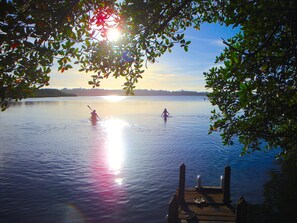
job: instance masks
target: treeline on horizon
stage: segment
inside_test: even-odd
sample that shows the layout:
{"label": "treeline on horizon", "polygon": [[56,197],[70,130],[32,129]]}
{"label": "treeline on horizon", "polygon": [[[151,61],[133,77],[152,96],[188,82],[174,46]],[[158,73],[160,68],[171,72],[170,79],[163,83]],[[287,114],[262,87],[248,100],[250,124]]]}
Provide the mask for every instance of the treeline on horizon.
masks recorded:
{"label": "treeline on horizon", "polygon": [[[79,96],[105,96],[114,95],[125,96],[125,92],[122,90],[118,90],[96,89],[87,89],[79,88],[69,89],[65,88],[60,90],[56,89],[38,89],[33,97],[65,97],[70,96],[68,97]],[[206,96],[207,92],[185,91],[184,90],[178,91],[155,90],[154,90],[140,89],[134,91],[135,96]]]}
{"label": "treeline on horizon", "polygon": [[57,89],[37,89],[31,97],[76,97],[77,95],[75,94],[67,93]]}

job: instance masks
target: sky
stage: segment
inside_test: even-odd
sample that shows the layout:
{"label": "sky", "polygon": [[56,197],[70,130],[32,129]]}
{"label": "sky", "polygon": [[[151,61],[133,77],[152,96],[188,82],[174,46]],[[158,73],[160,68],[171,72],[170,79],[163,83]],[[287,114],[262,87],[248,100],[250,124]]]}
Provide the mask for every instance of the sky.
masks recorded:
{"label": "sky", "polygon": [[[148,63],[148,67],[143,74],[143,79],[140,79],[136,86],[136,89],[146,89],[159,90],[178,91],[182,90],[191,91],[208,91],[205,87],[205,79],[203,73],[208,71],[211,67],[215,66],[215,58],[220,55],[225,47],[222,41],[222,38],[226,40],[234,35],[239,30],[234,30],[230,27],[224,27],[217,24],[202,24],[200,30],[190,29],[186,31],[185,35],[186,39],[191,41],[188,52],[186,52],[178,45],[174,47],[171,53],[166,53],[153,64]],[[54,66],[50,75],[50,85],[47,87],[60,89],[65,88],[93,88],[88,83],[88,81],[93,79],[91,77],[92,73],[86,73],[80,72],[75,68],[62,73],[58,72],[57,66]],[[122,89],[125,79],[121,78],[116,79],[112,77],[108,79],[102,79],[100,89]]]}

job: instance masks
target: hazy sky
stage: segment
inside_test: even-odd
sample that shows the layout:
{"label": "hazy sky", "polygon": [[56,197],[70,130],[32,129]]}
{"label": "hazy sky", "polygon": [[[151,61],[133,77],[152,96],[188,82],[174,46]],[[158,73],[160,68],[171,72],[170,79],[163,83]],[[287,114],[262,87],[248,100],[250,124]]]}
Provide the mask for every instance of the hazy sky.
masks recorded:
{"label": "hazy sky", "polygon": [[[199,31],[193,29],[186,31],[186,40],[190,40],[191,42],[188,52],[185,52],[182,47],[176,46],[174,47],[172,53],[167,53],[157,60],[159,61],[153,64],[148,63],[148,69],[145,70],[143,77],[137,84],[137,89],[169,90],[173,91],[180,90],[184,90],[205,91],[205,82],[203,73],[209,70],[214,65],[215,57],[219,55],[225,47],[222,42],[222,38],[227,39],[233,36],[236,32],[230,27],[224,27],[214,24],[204,24]],[[56,66],[54,66],[51,73],[50,88],[92,88],[87,82],[92,79],[91,77],[92,73],[83,73],[74,68],[63,73],[58,72]],[[107,89],[121,89],[125,79],[121,78],[116,79],[112,78],[102,80],[100,88]]]}

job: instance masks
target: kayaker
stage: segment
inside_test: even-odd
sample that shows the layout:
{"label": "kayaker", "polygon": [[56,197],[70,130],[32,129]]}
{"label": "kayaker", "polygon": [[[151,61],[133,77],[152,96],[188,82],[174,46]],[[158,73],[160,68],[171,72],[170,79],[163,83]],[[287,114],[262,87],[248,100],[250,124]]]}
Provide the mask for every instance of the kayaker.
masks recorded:
{"label": "kayaker", "polygon": [[91,115],[91,120],[96,121],[98,117],[99,120],[100,119],[97,113],[96,114],[96,110],[94,110],[90,113]]}

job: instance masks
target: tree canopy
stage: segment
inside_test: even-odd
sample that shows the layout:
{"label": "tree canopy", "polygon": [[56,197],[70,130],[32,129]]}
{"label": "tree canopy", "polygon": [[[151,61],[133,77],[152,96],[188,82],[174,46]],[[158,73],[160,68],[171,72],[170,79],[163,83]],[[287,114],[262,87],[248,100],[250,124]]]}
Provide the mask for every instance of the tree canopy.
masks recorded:
{"label": "tree canopy", "polygon": [[[206,87],[210,89],[209,100],[219,108],[212,113],[213,127],[219,130],[225,144],[232,144],[235,136],[245,147],[244,153],[262,148],[261,143],[270,148],[281,147],[284,155],[297,153],[297,125],[296,120],[297,102],[296,79],[297,22],[295,18],[297,4],[296,0],[269,0],[231,1],[219,0],[215,1],[205,0],[125,0],[120,2],[101,0],[60,0],[48,3],[39,0],[19,1],[2,0],[0,7],[0,61],[0,85],[1,107],[5,109],[9,100],[27,98],[34,90],[48,84],[52,64],[57,61],[60,72],[72,68],[72,62],[81,65],[81,71],[90,72],[92,79],[89,83],[94,87],[99,86],[101,79],[113,76],[117,78],[121,76],[125,79],[124,90],[132,94],[138,79],[142,77],[147,62],[153,62],[166,52],[171,52],[173,45],[180,45],[186,52],[190,44],[185,38],[185,30],[190,27],[200,30],[200,24],[204,22],[221,24],[240,28],[240,32],[230,39],[224,41],[226,48],[216,59],[217,65],[205,73]],[[121,29],[122,36],[116,43],[108,40],[107,33],[110,28]]]}
{"label": "tree canopy", "polygon": [[[89,43],[89,39],[93,37],[90,31],[91,21],[101,11],[106,14],[114,9],[114,1],[99,1],[95,0],[89,1],[69,0],[45,1],[37,0],[21,1],[1,0],[0,5],[0,87],[1,107],[3,111],[6,107],[11,99],[21,99],[30,96],[36,89],[49,84],[49,73],[54,62],[59,63],[59,70],[62,72],[72,67],[70,63],[72,60],[85,62],[84,49],[85,45]],[[98,15],[98,29],[102,29],[100,35],[104,35],[104,29],[106,29],[106,21],[111,16],[102,17],[103,21]]]}
{"label": "tree canopy", "polygon": [[223,66],[213,68],[205,74],[207,85],[212,91],[209,96],[211,102],[219,108],[219,112],[214,111],[212,117],[215,122],[215,127],[221,130],[224,142],[232,145],[232,136],[238,136],[241,143],[245,145],[243,153],[261,149],[265,146],[268,149],[279,147],[282,148],[282,154],[286,156],[297,153],[297,78],[296,73],[297,63],[296,59],[297,47],[297,21],[295,17],[297,6],[297,1],[286,1],[251,1],[240,4],[230,4],[226,9],[225,20],[227,24],[240,25],[242,31],[226,42],[227,46],[222,54],[217,57],[217,62],[223,61]]}

